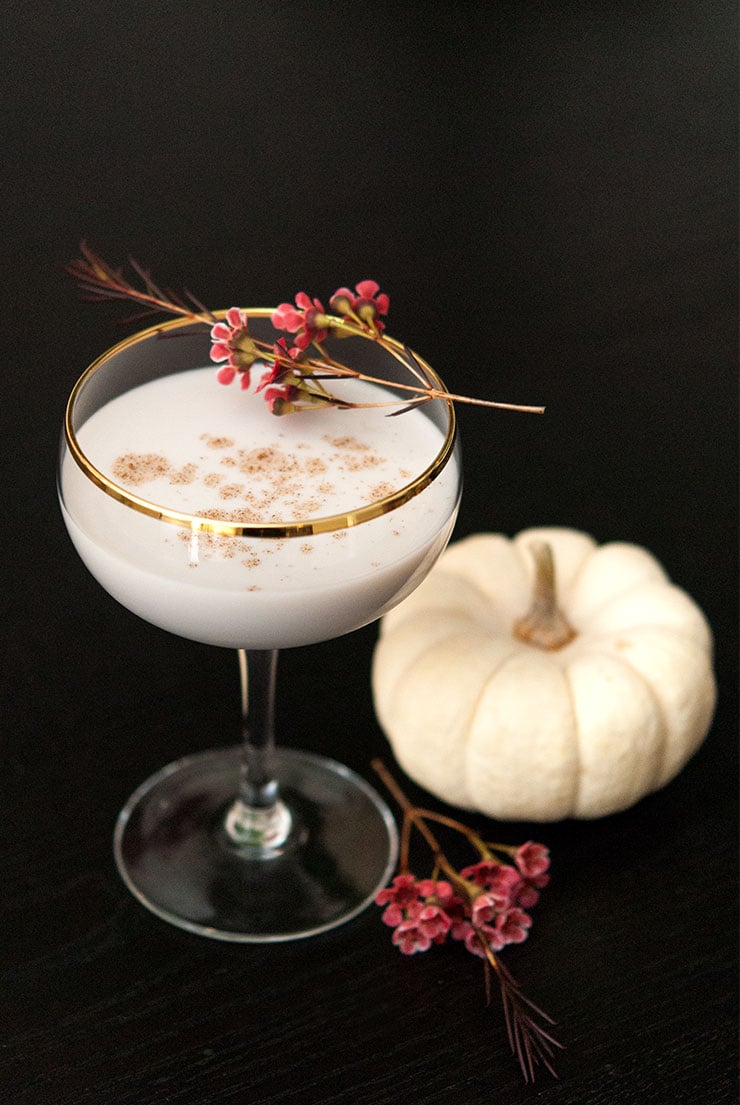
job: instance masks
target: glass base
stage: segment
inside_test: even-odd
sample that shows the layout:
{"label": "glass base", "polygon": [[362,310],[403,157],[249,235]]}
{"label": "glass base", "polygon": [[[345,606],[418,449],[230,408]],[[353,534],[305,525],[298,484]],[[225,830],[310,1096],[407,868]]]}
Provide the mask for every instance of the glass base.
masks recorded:
{"label": "glass base", "polygon": [[113,842],[117,866],[126,884],[142,904],[161,918],[190,932],[221,940],[249,943],[287,941],[318,934],[350,920],[371,903],[378,890],[390,882],[397,858],[398,840],[394,819],[384,802],[360,776],[334,760],[281,747],[275,751],[275,766],[281,797],[292,818],[291,831],[281,847],[260,850],[235,843],[224,826],[239,789],[242,749],[235,747],[188,756],[163,768],[138,788],[119,815]]}

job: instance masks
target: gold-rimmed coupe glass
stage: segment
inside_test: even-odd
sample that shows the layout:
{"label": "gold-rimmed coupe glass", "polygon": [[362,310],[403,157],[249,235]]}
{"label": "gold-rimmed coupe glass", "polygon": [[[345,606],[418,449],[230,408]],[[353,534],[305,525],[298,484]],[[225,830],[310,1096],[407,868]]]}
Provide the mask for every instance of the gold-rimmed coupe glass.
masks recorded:
{"label": "gold-rimmed coupe glass", "polygon": [[[400,344],[390,352],[368,337],[350,334],[326,339],[328,355],[366,375],[389,382],[387,388],[355,380],[329,380],[332,391],[359,409],[325,408],[276,417],[258,395],[218,384],[210,358],[209,326],[177,320],[136,333],[106,352],[85,371],[72,390],[65,416],[58,475],[61,510],[71,538],[86,567],[110,594],[136,615],[179,636],[237,651],[243,714],[242,744],[188,756],[159,770],[132,794],[115,824],[114,853],[123,880],[143,905],[173,925],[214,938],[242,942],[291,940],[327,930],[357,915],[389,879],[395,863],[398,837],[389,809],[363,778],[337,761],[274,743],[274,710],[277,651],[339,637],[377,619],[419,585],[449,540],[459,504],[461,472],[453,405],[437,398],[395,416],[379,400],[409,401],[400,385],[413,383]],[[268,344],[276,340],[269,308],[248,309],[252,336]],[[321,716],[323,691],[298,720],[301,735]],[[341,672],[334,672],[316,686],[341,686]]]}

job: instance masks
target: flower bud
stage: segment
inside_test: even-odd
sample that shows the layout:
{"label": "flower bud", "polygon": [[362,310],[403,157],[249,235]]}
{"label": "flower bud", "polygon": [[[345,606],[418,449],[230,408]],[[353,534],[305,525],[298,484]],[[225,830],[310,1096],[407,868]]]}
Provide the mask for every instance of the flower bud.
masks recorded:
{"label": "flower bud", "polygon": [[330,308],[338,314],[343,316],[351,313],[353,308],[354,297],[348,289],[344,288],[340,288],[334,294],[329,301]]}

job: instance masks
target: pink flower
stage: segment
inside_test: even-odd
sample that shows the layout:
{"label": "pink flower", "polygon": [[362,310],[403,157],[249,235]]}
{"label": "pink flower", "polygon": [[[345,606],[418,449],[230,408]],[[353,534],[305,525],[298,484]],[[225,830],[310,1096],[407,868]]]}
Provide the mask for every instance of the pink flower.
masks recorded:
{"label": "pink flower", "polygon": [[300,355],[300,351],[296,349],[290,349],[285,339],[281,338],[272,346],[275,359],[270,367],[263,375],[255,390],[258,392],[263,390],[271,384],[277,384],[292,376],[293,370],[293,364]]}
{"label": "pink flower", "polygon": [[472,925],[469,920],[463,918],[457,924],[453,923],[450,933],[451,939],[458,941],[467,941],[470,933],[474,931]]}
{"label": "pink flower", "polygon": [[525,878],[532,878],[543,875],[548,869],[550,865],[549,850],[544,846],[530,841],[518,847],[515,857],[515,862],[518,869]]}
{"label": "pink flower", "polygon": [[274,327],[294,334],[294,348],[303,352],[313,341],[321,342],[327,337],[329,320],[320,301],[316,297],[312,300],[305,292],[299,292],[295,297],[295,307],[288,303],[283,303],[273,312],[271,320]]}
{"label": "pink flower", "polygon": [[515,902],[523,885],[523,881],[517,871],[509,865],[504,865],[491,861],[482,861],[461,871],[462,877],[471,880],[477,885],[486,889],[495,900],[498,908],[503,909]]}
{"label": "pink flower", "polygon": [[[540,896],[538,891],[530,882],[524,881],[519,890],[516,897],[516,904],[525,909],[529,909],[536,905]],[[548,877],[543,875],[544,882],[548,882]]]}
{"label": "pink flower", "polygon": [[264,397],[272,414],[279,415],[291,413],[294,409],[294,401],[299,395],[299,389],[292,385],[285,385],[282,387],[268,387],[264,394]]}
{"label": "pink flower", "polygon": [[525,908],[531,908],[539,901],[539,890],[549,884],[550,876],[546,872],[550,866],[549,851],[545,846],[529,841],[517,849],[515,856],[515,861],[519,870],[523,876],[523,881],[517,896],[517,903]]}
{"label": "pink flower", "polygon": [[443,880],[423,879],[417,883],[418,892],[420,897],[426,899],[434,899],[435,901],[443,904],[452,898],[454,894],[453,888],[449,882]]}
{"label": "pink flower", "polygon": [[408,874],[395,877],[391,886],[378,892],[375,899],[377,905],[387,905],[381,919],[394,929],[393,942],[405,955],[428,949],[432,943],[442,944],[452,929],[464,917],[464,902],[455,895],[452,887],[448,882],[429,879],[417,881],[413,875]]}
{"label": "pink flower", "polygon": [[497,901],[492,894],[484,893],[475,898],[473,902],[471,911],[472,923],[475,928],[479,928],[495,918],[499,912]]}
{"label": "pink flower", "polygon": [[482,958],[485,958],[485,944],[491,944],[490,936],[495,936],[494,930],[489,926],[485,925],[475,928],[469,924],[464,936],[465,947],[469,952]]}
{"label": "pink flower", "polygon": [[414,919],[420,931],[436,943],[443,943],[451,927],[451,921],[445,910],[438,905],[431,905],[427,904],[416,908],[413,912]]}
{"label": "pink flower", "polygon": [[243,389],[249,387],[251,365],[259,358],[255,344],[248,331],[248,319],[246,313],[236,308],[231,308],[226,315],[226,321],[216,323],[211,330],[212,347],[210,354],[211,360],[215,362],[227,361],[217,373],[217,380],[223,384],[230,384],[239,372],[241,376],[240,384]]}
{"label": "pink flower", "polygon": [[463,939],[465,934],[460,932],[460,927],[466,923],[466,906],[463,898],[456,894],[451,884],[446,881],[421,880],[418,884],[421,897],[425,899],[426,903],[438,905],[444,913],[449,922],[447,928],[453,939]]}
{"label": "pink flower", "polygon": [[451,884],[445,881],[437,881],[435,895],[437,901],[441,904],[454,923],[459,918],[460,920],[464,916],[465,904],[463,898],[456,894]]}
{"label": "pink flower", "polygon": [[469,952],[485,958],[485,944],[495,951],[499,951],[509,943],[521,943],[526,939],[531,922],[529,915],[515,907],[501,913],[495,913],[490,902],[486,903],[477,898],[473,905],[472,923],[468,927],[464,935],[465,947]]}
{"label": "pink flower", "polygon": [[365,280],[355,285],[355,294],[345,287],[338,288],[329,301],[331,309],[344,317],[350,317],[355,316],[371,329],[381,333],[385,328],[384,323],[379,320],[378,315],[387,315],[389,307],[389,297],[384,293],[380,293],[378,284],[371,280]]}
{"label": "pink flower", "polygon": [[495,926],[497,934],[501,937],[503,944],[514,943],[520,943],[526,940],[532,921],[528,914],[522,910],[514,907],[501,914],[497,919]]}
{"label": "pink flower", "polygon": [[416,920],[410,919],[401,922],[393,932],[392,941],[404,955],[410,955],[420,951],[426,951],[431,947],[432,939],[418,924]]}
{"label": "pink flower", "polygon": [[490,876],[498,870],[501,865],[492,861],[483,861],[464,868],[459,872],[462,877],[471,881],[482,887],[486,887]]}
{"label": "pink flower", "polygon": [[405,874],[394,877],[391,886],[383,889],[376,894],[375,901],[377,905],[388,905],[382,916],[383,922],[390,926],[394,927],[398,925],[404,920],[405,912],[419,901],[419,885],[412,874]]}

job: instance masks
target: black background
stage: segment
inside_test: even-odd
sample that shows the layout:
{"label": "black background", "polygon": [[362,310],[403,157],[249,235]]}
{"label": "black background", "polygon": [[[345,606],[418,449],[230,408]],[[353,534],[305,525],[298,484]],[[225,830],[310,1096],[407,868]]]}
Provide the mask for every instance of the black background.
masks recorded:
{"label": "black background", "polygon": [[[210,9],[190,1],[28,3],[8,5],[2,18],[2,439],[4,451],[2,733],[0,752],[0,1097],[16,1105],[211,1105],[390,1105],[397,1102],[721,1103],[735,1101],[736,1039],[736,223],[735,12],[728,2],[351,4],[222,2]],[[389,331],[418,349],[456,390],[548,407],[543,417],[459,409],[467,483],[456,535],[553,523],[647,546],[705,611],[715,632],[720,701],[708,741],[675,782],[627,812],[596,823],[496,826],[511,841],[542,837],[554,852],[554,873],[527,943],[506,956],[525,990],[555,1016],[565,1045],[558,1084],[545,1075],[528,1089],[509,1055],[498,1008],[486,1010],[479,962],[451,948],[406,960],[397,954],[374,908],[340,930],[300,944],[257,948],[216,945],[170,928],[141,909],[118,882],[111,854],[112,823],[125,798],[149,773],[182,754],[237,739],[236,665],[230,654],[172,638],[118,608],[77,561],[58,515],[54,486],[57,439],[66,396],[83,367],[121,335],[114,310],[82,304],[62,271],[83,236],[115,264],[133,255],[173,288],[186,286],[212,307],[279,302],[300,289],[327,298],[337,285],[375,277],[391,297]],[[367,776],[372,755],[391,755],[374,718],[368,675],[376,628],[282,656],[278,723],[282,740],[336,756]]]}

